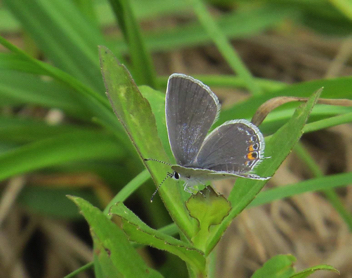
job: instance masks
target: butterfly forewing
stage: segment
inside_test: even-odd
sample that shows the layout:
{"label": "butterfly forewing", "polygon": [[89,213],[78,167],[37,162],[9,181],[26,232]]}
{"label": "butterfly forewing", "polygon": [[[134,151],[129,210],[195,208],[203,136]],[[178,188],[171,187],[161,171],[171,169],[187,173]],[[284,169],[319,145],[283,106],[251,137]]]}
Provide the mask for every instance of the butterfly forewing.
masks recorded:
{"label": "butterfly forewing", "polygon": [[201,148],[193,166],[197,168],[206,169],[221,172],[240,174],[245,174],[251,171],[256,164],[260,161],[263,155],[264,147],[264,139],[258,128],[246,120],[234,120],[225,123],[210,133],[205,140]]}
{"label": "butterfly forewing", "polygon": [[220,105],[216,96],[208,87],[199,81],[191,77],[181,74],[172,74],[169,79],[166,95],[166,117],[169,140],[171,148],[177,163],[182,166],[187,166],[193,162],[210,128],[216,119],[220,109]]}

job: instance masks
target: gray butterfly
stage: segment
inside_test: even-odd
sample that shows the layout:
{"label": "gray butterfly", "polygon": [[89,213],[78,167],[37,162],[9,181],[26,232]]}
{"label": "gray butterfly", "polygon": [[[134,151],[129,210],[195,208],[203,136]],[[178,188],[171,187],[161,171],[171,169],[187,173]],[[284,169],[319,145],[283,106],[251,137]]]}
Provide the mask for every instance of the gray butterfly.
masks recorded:
{"label": "gray butterfly", "polygon": [[175,73],[170,76],[168,80],[165,109],[168,134],[171,149],[176,161],[177,165],[170,165],[174,172],[168,175],[176,180],[180,179],[185,181],[184,190],[192,194],[190,188],[198,184],[203,184],[207,181],[235,177],[247,178],[257,180],[266,180],[270,177],[261,177],[252,173],[253,168],[263,159],[265,144],[263,136],[258,128],[247,120],[232,120],[224,123],[208,134],[209,130],[218,117],[220,106],[217,96],[203,83],[187,75]]}

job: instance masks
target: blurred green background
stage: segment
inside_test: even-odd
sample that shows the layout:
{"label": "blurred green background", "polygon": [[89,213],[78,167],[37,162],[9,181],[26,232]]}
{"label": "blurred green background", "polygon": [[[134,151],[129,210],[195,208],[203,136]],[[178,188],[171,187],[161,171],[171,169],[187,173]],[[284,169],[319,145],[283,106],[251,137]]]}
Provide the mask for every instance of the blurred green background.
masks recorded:
{"label": "blurred green background", "polygon": [[[106,97],[99,64],[98,45],[107,46],[129,70],[138,86],[146,85],[160,91],[160,98],[164,94],[167,78],[172,72],[181,72],[199,78],[219,96],[224,108],[217,125],[234,118],[251,118],[260,104],[275,96],[308,96],[324,85],[323,98],[352,98],[352,66],[351,55],[352,1],[298,0],[237,1],[137,0],[130,1],[80,0],[1,0],[0,5],[0,31],[1,35],[0,70],[0,231],[2,235],[0,257],[0,277],[61,277],[91,260],[89,232],[76,207],[65,195],[79,196],[103,209],[126,184],[143,171],[144,167],[127,136],[113,113]],[[352,255],[341,247],[352,246],[346,222],[351,224],[352,191],[347,187],[334,194],[346,215],[343,222],[335,209],[319,194],[310,195],[307,200],[285,201],[283,207],[278,208],[279,201],[253,212],[254,216],[237,221],[231,241],[239,243],[236,254],[223,245],[219,247],[219,277],[247,277],[270,256],[279,252],[293,252],[304,265],[343,254],[347,255],[346,262],[339,261],[342,278],[351,270],[348,260]],[[317,106],[312,115],[311,123],[326,120],[321,127],[312,126],[311,133],[304,138],[307,150],[290,157],[272,183],[273,187],[289,183],[293,184],[318,174],[311,169],[316,169],[322,175],[348,173],[352,168],[351,125],[337,126],[352,121],[352,107]],[[160,199],[156,198],[151,206],[149,200],[156,187],[145,172],[138,182],[136,191],[127,193],[126,205],[154,228],[161,228],[171,221]],[[186,269],[182,262],[170,255],[146,248],[140,251],[143,257],[167,277],[186,277]],[[274,111],[260,127],[265,135],[271,135],[289,119],[296,104],[289,104]],[[294,238],[283,232],[294,223],[298,226],[295,236],[303,235],[299,245],[292,243]],[[265,224],[258,219],[267,219],[268,234],[257,233],[263,226],[250,226],[249,221]],[[264,243],[267,235],[285,234],[282,240]],[[301,160],[313,162],[313,167],[303,167]],[[347,185],[352,180],[349,176],[339,185]],[[303,252],[299,247],[306,244],[312,247]],[[316,207],[322,208],[317,215],[312,214]],[[167,149],[167,138],[161,138]],[[317,235],[319,241],[310,242]],[[284,220],[281,213],[289,217]]]}

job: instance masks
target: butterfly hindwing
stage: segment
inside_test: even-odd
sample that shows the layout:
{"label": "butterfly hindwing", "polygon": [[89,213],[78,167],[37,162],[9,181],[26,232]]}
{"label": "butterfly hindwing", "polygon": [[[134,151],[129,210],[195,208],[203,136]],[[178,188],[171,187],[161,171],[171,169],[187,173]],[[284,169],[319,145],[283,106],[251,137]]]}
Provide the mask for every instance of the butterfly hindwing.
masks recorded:
{"label": "butterfly hindwing", "polygon": [[204,141],[193,165],[197,168],[206,169],[221,172],[226,172],[230,174],[248,174],[262,158],[265,145],[263,137],[259,130],[256,126],[245,120],[233,120],[225,123],[217,128],[208,135]]}

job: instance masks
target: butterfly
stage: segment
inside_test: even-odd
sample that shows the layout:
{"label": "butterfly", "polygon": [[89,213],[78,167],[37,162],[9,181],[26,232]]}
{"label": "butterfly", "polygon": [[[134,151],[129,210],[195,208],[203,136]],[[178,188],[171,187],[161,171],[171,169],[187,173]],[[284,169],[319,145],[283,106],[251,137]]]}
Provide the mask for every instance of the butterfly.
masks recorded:
{"label": "butterfly", "polygon": [[261,177],[251,172],[262,160],[265,147],[264,137],[257,126],[244,119],[227,121],[208,134],[211,127],[218,118],[221,106],[217,97],[208,86],[190,76],[174,72],[168,79],[165,108],[167,130],[170,146],[177,165],[170,165],[173,172],[167,175],[177,180],[185,180],[184,190],[192,194],[192,187],[210,180],[216,180],[228,178],[239,177],[257,180],[266,180],[271,177]]}

